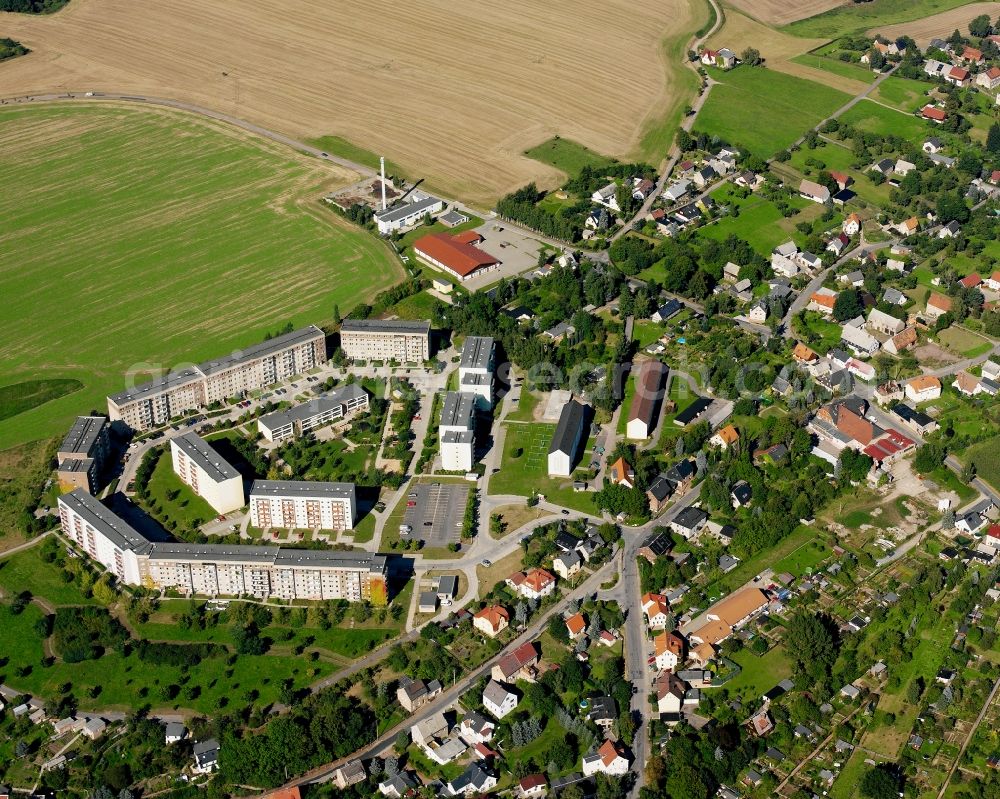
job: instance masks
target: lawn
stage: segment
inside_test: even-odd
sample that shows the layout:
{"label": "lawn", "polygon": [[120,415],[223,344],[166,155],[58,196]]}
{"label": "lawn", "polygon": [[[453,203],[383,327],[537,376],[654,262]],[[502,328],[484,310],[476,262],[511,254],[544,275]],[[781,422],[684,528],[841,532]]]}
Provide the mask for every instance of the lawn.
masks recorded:
{"label": "lawn", "polygon": [[891,188],[887,184],[875,185],[864,172],[865,165],[860,169],[855,166],[855,157],[848,147],[832,142],[824,142],[822,146],[811,150],[804,147],[793,154],[787,165],[791,166],[804,176],[815,180],[820,168],[806,165],[806,161],[811,158],[823,164],[825,170],[836,170],[850,174],[854,179],[851,189],[857,193],[861,199],[878,206],[888,200]]}
{"label": "lawn", "polygon": [[512,404],[510,400],[506,401],[511,409],[506,416],[506,420],[530,422],[534,417],[534,411],[540,400],[539,394],[522,387],[517,404]]}
{"label": "lawn", "polygon": [[[55,605],[88,605],[97,604],[95,600],[85,597],[75,584],[62,579],[62,570],[42,560],[40,554],[42,544],[19,552],[0,560],[0,589],[8,596],[27,590],[34,596],[40,597]],[[0,624],[0,630],[5,629]]]}
{"label": "lawn", "polygon": [[177,523],[179,531],[188,530],[194,531],[203,524],[215,518],[217,514],[207,501],[195,494],[191,488],[181,481],[173,468],[170,450],[167,446],[157,462],[148,484],[151,501],[156,503],[163,509],[155,515],[159,521],[165,524],[168,520]]}
{"label": "lawn", "polygon": [[[591,492],[575,492],[572,487],[573,478],[553,477],[548,476],[548,450],[555,428],[555,424],[533,423],[507,423],[500,471],[491,477],[489,491],[491,495],[511,494],[527,497],[535,493],[542,494],[550,502],[578,510],[585,513],[597,513]],[[578,461],[577,468],[586,467],[589,462],[590,454],[585,452]],[[517,450],[521,450],[521,455],[516,455]]]}
{"label": "lawn", "polygon": [[970,0],[875,0],[871,2],[842,5],[831,10],[787,25],[783,30],[794,35],[806,38],[836,38],[873,27],[914,21],[967,4]]}
{"label": "lawn", "polygon": [[729,235],[735,235],[747,241],[760,254],[768,254],[775,246],[787,240],[788,235],[775,224],[784,218],[774,203],[757,196],[753,196],[744,203],[738,206],[739,210],[738,216],[731,215],[722,217],[716,222],[702,228],[698,234],[723,242]]}
{"label": "lawn", "polygon": [[839,59],[811,53],[806,53],[792,58],[791,62],[829,72],[839,76],[865,83],[870,83],[876,78],[871,70],[862,65],[843,61]]}
{"label": "lawn", "polygon": [[803,318],[805,328],[803,330],[797,315],[793,320],[793,327],[797,335],[801,338],[812,348],[822,355],[839,344],[841,340],[842,330],[842,325],[814,311],[806,311]]}
{"label": "lawn", "polygon": [[501,582],[513,573],[521,569],[523,560],[523,551],[520,547],[500,560],[492,562],[490,566],[477,565],[476,569],[479,589],[478,594],[480,598],[489,593],[497,583]]}
{"label": "lawn", "polygon": [[888,108],[866,98],[838,118],[841,122],[881,136],[895,135],[911,142],[917,143],[930,134],[930,123],[915,116]]}
{"label": "lawn", "polygon": [[821,541],[817,539],[806,545],[801,546],[785,557],[775,562],[772,567],[775,573],[788,572],[797,577],[809,572],[830,555],[830,549]]}
{"label": "lawn", "polygon": [[[376,170],[380,169],[380,159],[378,155],[339,136],[328,135],[309,140],[307,143],[323,151]],[[407,177],[405,171],[398,165],[387,158],[385,166],[387,176]]]}
{"label": "lawn", "polygon": [[[760,551],[728,573],[723,575],[715,582],[705,587],[704,592],[706,596],[719,596],[730,593],[750,580],[757,574],[768,568],[772,568],[778,563],[809,546],[811,541],[816,540],[818,533],[813,528],[800,524],[791,533],[772,548]],[[800,555],[803,559],[806,555]]]}
{"label": "lawn", "polygon": [[64,432],[75,415],[104,407],[106,394],[126,387],[126,374],[141,383],[151,371],[218,356],[259,341],[289,322],[297,326],[329,320],[337,303],[343,313],[400,280],[403,270],[386,245],[315,202],[324,191],[351,179],[351,174],[219,124],[168,111],[94,106],[48,105],[0,109],[0,170],[11,190],[0,201],[5,259],[0,267],[0,289],[8,308],[0,317],[0,365],[7,381],[73,379],[83,382],[82,389],[0,422],[0,448]]}
{"label": "lawn", "polygon": [[778,646],[771,649],[764,656],[758,656],[745,647],[730,658],[742,668],[741,673],[726,684],[731,694],[746,692],[757,699],[784,679],[792,675],[792,667],[782,647]]}
{"label": "lawn", "polygon": [[743,67],[729,72],[709,71],[721,83],[713,88],[698,117],[695,128],[763,157],[768,157],[789,146],[807,131],[835,111],[850,99],[846,93],[804,79],[769,70]]}
{"label": "lawn", "polygon": [[523,152],[526,156],[551,166],[565,173],[569,176],[576,176],[584,166],[600,168],[613,163],[614,159],[603,156],[576,142],[557,136]]}
{"label": "lawn", "polygon": [[988,484],[996,489],[1000,489],[1000,449],[997,438],[992,438],[969,447],[961,456],[964,463],[970,463],[974,465],[977,475]]}
{"label": "lawn", "polygon": [[938,340],[941,345],[964,358],[974,358],[992,349],[992,344],[983,337],[956,325],[952,325],[938,334]]}
{"label": "lawn", "polygon": [[871,96],[876,100],[908,113],[922,108],[926,101],[926,93],[933,88],[933,84],[917,80],[899,77],[893,75],[883,81]]}

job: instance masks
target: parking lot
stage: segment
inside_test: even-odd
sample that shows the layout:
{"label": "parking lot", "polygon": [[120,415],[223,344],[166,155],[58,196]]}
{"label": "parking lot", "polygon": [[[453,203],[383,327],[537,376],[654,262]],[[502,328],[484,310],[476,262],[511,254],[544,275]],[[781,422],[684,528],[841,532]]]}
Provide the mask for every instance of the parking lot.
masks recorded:
{"label": "parking lot", "polygon": [[412,532],[400,534],[402,539],[422,539],[427,547],[443,547],[460,541],[461,527],[468,498],[469,486],[457,484],[417,484],[412,486],[406,500],[407,505],[403,518],[403,524],[411,526]]}

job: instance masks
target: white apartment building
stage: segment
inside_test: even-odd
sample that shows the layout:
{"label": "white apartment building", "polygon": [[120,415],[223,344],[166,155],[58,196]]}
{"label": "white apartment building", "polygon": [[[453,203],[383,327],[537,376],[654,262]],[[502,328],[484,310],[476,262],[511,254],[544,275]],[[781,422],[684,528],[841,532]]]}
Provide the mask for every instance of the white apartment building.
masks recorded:
{"label": "white apartment building", "polygon": [[110,450],[108,435],[108,420],[102,416],[82,416],[77,418],[61,444],[57,452],[57,477],[64,490],[75,488],[83,488],[94,494]]}
{"label": "white apartment building", "polygon": [[358,383],[336,388],[329,392],[307,402],[289,409],[268,414],[258,419],[258,428],[266,440],[276,442],[290,438],[294,438],[369,408],[369,395]]}
{"label": "white apartment building", "polygon": [[341,329],[341,347],[348,358],[359,360],[393,360],[401,362],[418,362],[428,360],[430,356],[430,321],[406,321],[356,320],[348,319],[343,322]]}
{"label": "white apartment building", "polygon": [[201,437],[192,431],[170,440],[173,470],[196,494],[204,499],[221,515],[242,507],[244,503],[243,480],[241,474]]}
{"label": "white apartment building", "polygon": [[256,480],[250,490],[250,504],[251,524],[257,528],[318,529],[340,531],[352,529],[356,513],[356,492],[354,483]]}
{"label": "white apartment building", "polygon": [[378,604],[386,601],[386,556],[372,553],[325,550],[302,550],[248,545],[192,544],[150,541],[81,488],[58,498],[62,532],[83,551],[126,584],[151,588],[174,589],[190,595],[229,596],[251,595],[260,598],[368,601]]}
{"label": "white apartment building", "polygon": [[475,394],[477,398],[477,403],[483,410],[489,410],[493,404],[493,381],[495,366],[495,343],[493,337],[468,336],[464,342],[459,369],[459,391]]}
{"label": "white apartment building", "polygon": [[474,459],[475,433],[476,418],[475,413],[477,395],[465,392],[446,392],[439,429],[440,452],[443,470],[467,472],[471,471]]}
{"label": "white apartment building", "polygon": [[316,326],[311,326],[270,339],[227,356],[175,371],[147,383],[107,397],[110,421],[122,421],[134,430],[140,431],[166,424],[170,419],[189,411],[282,381],[312,368],[326,361],[325,333]]}

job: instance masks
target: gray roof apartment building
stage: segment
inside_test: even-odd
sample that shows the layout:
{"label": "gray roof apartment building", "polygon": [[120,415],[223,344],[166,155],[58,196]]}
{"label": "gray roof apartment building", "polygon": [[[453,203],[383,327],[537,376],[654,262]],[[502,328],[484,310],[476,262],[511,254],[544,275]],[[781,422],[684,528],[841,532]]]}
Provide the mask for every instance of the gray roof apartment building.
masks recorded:
{"label": "gray roof apartment building", "polygon": [[301,436],[306,433],[369,408],[369,395],[360,384],[350,384],[335,389],[294,407],[262,416],[258,421],[258,428],[266,440],[276,442]]}
{"label": "gray roof apartment building", "polygon": [[78,489],[59,498],[59,509],[62,532],[84,552],[128,585],[177,590],[187,594],[237,596],[246,594],[261,598],[324,600],[328,599],[367,600],[377,604],[386,600],[387,556],[373,553],[330,550],[303,550],[264,546],[215,544],[197,544],[151,541],[83,490]]}
{"label": "gray roof apartment building", "polygon": [[244,503],[243,476],[207,442],[192,431],[169,440],[173,469],[180,479],[219,513],[224,514],[242,507]]}
{"label": "gray roof apartment building", "polygon": [[459,369],[459,389],[463,392],[467,392],[477,395],[477,403],[486,411],[493,405],[493,378],[495,366],[495,343],[493,337],[468,336],[463,345]]}
{"label": "gray roof apartment building", "polygon": [[427,320],[419,321],[348,319],[342,323],[340,334],[342,349],[347,357],[356,360],[393,360],[401,362],[418,362],[428,360],[430,356],[430,338],[431,322]]}
{"label": "gray roof apartment building", "polygon": [[159,378],[108,397],[109,416],[112,421],[122,421],[134,430],[141,431],[165,424],[171,419],[192,410],[279,382],[310,369],[326,361],[325,333],[316,326],[312,325],[195,366],[171,372]]}
{"label": "gray roof apartment building", "polygon": [[109,453],[108,428],[108,419],[102,416],[81,416],[76,419],[57,451],[57,478],[65,491],[74,488],[82,488],[91,493],[95,493]]}

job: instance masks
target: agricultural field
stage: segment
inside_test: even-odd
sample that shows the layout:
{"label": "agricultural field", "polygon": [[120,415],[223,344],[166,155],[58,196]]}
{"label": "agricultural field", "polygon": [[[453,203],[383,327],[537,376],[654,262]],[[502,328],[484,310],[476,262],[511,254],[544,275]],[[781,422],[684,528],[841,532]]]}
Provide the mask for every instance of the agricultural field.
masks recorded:
{"label": "agricultural field", "polygon": [[[33,53],[6,63],[0,78],[0,97],[25,93],[23,88],[44,85],[117,90],[196,103],[308,140],[328,136],[389,158],[406,173],[447,194],[484,205],[532,180],[551,185],[561,180],[558,171],[523,155],[524,150],[556,134],[611,156],[637,154],[660,161],[672,137],[680,111],[694,89],[696,77],[681,61],[688,39],[708,16],[707,3],[680,0],[638,5],[620,0],[579,0],[568,14],[565,4],[516,0],[505,4],[431,2],[394,8],[391,15],[378,3],[353,4],[348,14],[344,2],[303,4],[291,15],[284,3],[180,0],[168,7],[154,3],[125,4],[110,14],[104,2],[75,0],[64,11],[43,19],[15,14],[5,21],[5,34],[27,44]],[[594,68],[594,46],[615,55],[613,68]],[[621,91],[622,75],[628,75],[628,91]]]}
{"label": "agricultural field", "polygon": [[[872,2],[853,4],[840,3],[834,8],[806,19],[802,19],[785,26],[784,30],[797,36],[808,37],[834,38],[859,32],[872,28],[889,37],[904,32],[914,37],[919,44],[920,40],[914,31],[926,24],[925,18],[966,4],[968,0],[872,0]],[[969,12],[966,22],[981,11],[972,11],[975,6],[969,6],[964,10]],[[915,20],[920,21],[916,24],[898,25],[898,23],[910,23]],[[957,25],[952,25],[945,33],[950,33]],[[988,7],[994,4],[985,3]]]}
{"label": "agricultural field", "polygon": [[909,141],[920,141],[922,137],[930,135],[930,126],[928,122],[915,116],[897,111],[866,99],[857,104],[839,117],[839,121],[881,136],[895,135]]}
{"label": "agricultural field", "polygon": [[867,68],[861,65],[811,53],[794,57],[792,62],[837,75],[844,78],[857,81],[862,84],[869,83],[874,79],[873,73]]}
{"label": "agricultural field", "polygon": [[776,26],[785,25],[823,13],[842,4],[842,0],[802,0],[802,2],[790,3],[785,0],[731,0],[732,5],[747,14],[767,24]]}
{"label": "agricultural field", "polygon": [[[905,16],[900,15],[898,19],[889,19],[887,15],[881,20],[868,23],[872,33],[878,32],[890,39],[904,34],[912,37],[920,47],[924,47],[932,38],[949,36],[956,28],[966,33],[969,21],[981,14],[987,14],[994,18],[1000,10],[1000,4],[993,2],[979,2],[969,3],[965,0],[880,0],[883,7],[894,5],[905,11]],[[880,2],[874,2],[872,6],[877,6]],[[900,24],[888,24],[892,22]]]}
{"label": "agricultural field", "polygon": [[830,87],[771,70],[744,67],[727,72],[709,70],[718,81],[697,120],[695,129],[707,133],[762,157],[768,157],[792,144],[805,133],[848,101],[850,95]]}
{"label": "agricultural field", "polygon": [[150,371],[208,358],[260,340],[290,321],[296,326],[330,319],[335,303],[345,311],[400,279],[403,269],[382,243],[314,202],[323,190],[352,180],[352,173],[297,156],[278,145],[252,140],[224,126],[177,113],[106,106],[50,105],[0,109],[0,170],[15,191],[6,192],[0,204],[4,225],[0,241],[6,257],[0,269],[0,291],[8,300],[0,321],[0,364],[7,380],[74,380],[84,384],[61,398],[50,381],[34,398],[57,397],[0,422],[0,448],[64,432],[73,415],[105,407],[105,394],[125,387],[125,374],[135,372],[140,383]]}

